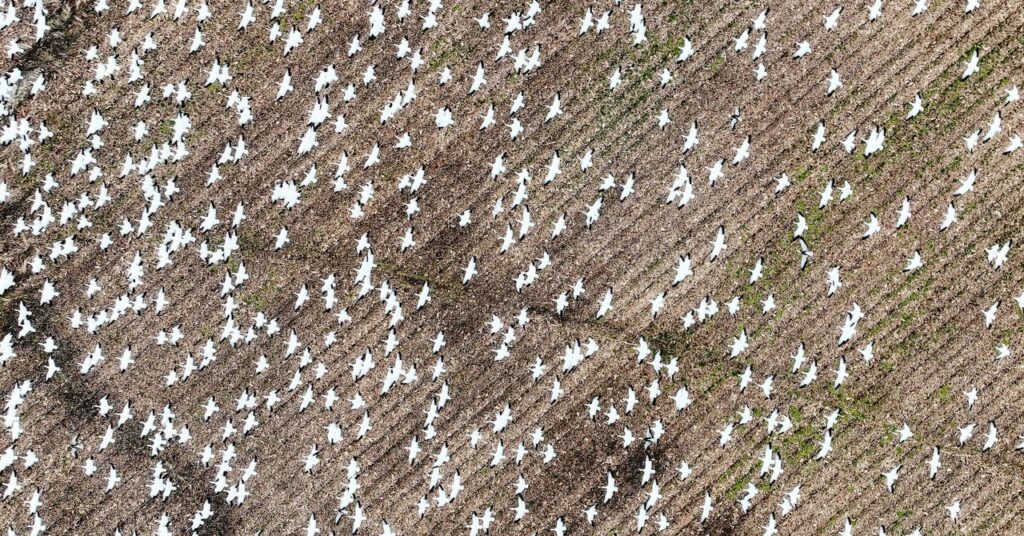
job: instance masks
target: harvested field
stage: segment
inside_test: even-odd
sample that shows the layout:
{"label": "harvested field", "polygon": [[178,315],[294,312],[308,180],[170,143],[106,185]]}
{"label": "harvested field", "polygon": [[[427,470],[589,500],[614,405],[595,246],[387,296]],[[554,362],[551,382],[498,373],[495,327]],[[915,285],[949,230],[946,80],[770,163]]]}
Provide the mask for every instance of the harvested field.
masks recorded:
{"label": "harvested field", "polygon": [[5,402],[0,442],[0,522],[13,534],[472,534],[1024,534],[1024,430],[1021,352],[1024,317],[1024,161],[1020,133],[1024,11],[1008,0],[733,1],[205,0],[0,0],[0,301],[0,390]]}

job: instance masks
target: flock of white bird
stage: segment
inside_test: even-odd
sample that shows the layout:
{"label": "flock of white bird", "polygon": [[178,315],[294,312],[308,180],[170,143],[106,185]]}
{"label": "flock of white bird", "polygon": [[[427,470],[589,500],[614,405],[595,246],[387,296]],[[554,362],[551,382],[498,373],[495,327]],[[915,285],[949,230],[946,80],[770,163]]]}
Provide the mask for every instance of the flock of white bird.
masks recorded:
{"label": "flock of white bird", "polygon": [[[970,409],[997,395],[973,387],[962,392],[969,415],[953,436],[915,435],[910,414],[867,423],[896,430],[882,446],[896,463],[856,465],[832,455],[855,437],[837,432],[849,417],[833,406],[812,427],[813,452],[804,459],[781,447],[800,424],[781,401],[813,386],[839,394],[855,382],[879,381],[886,348],[862,327],[887,313],[862,306],[867,289],[843,280],[849,266],[825,264],[820,214],[851,205],[873,187],[836,171],[810,187],[794,169],[779,169],[766,181],[746,169],[773,144],[754,130],[774,112],[750,119],[739,105],[705,120],[675,117],[668,106],[644,117],[634,140],[674,130],[672,145],[654,141],[643,150],[674,155],[670,172],[645,177],[586,145],[536,148],[541,164],[530,170],[519,154],[537,137],[578,128],[577,111],[641,83],[674,99],[694,98],[684,70],[703,60],[743,64],[748,89],[769,87],[777,73],[818,60],[826,69],[809,74],[829,100],[854,90],[820,36],[851,26],[885,25],[897,10],[920,18],[941,3],[942,16],[970,21],[990,8],[985,0],[837,0],[812,7],[814,25],[785,43],[771,29],[777,12],[760,4],[728,40],[703,41],[671,18],[652,19],[645,3],[522,1],[495,6],[443,0],[337,2],[302,0],[0,0],[2,155],[0,177],[0,389],[5,398],[0,464],[0,521],[9,535],[86,533],[145,534],[235,533],[213,523],[225,517],[270,534],[481,534],[714,533],[734,522],[759,533],[934,534],[956,533],[978,504],[962,490],[943,487],[949,452],[1018,450],[996,420],[976,422]],[[614,287],[565,254],[607,232],[622,209],[671,216],[723,201],[737,181],[747,181],[786,216],[781,252],[739,258],[749,238],[733,218],[675,233],[698,236],[693,250],[672,252],[665,273],[644,272]],[[1020,93],[1010,78],[986,106],[989,124],[963,126],[963,144],[946,149],[977,166],[954,178],[938,206],[908,191],[879,208],[860,208],[859,249],[920,224],[920,235],[941,238],[980,213],[966,211],[1024,143],[1010,124]],[[837,316],[818,318],[828,341],[785,340],[791,355],[755,357],[753,328],[737,326],[714,359],[737,367],[718,390],[691,390],[683,379],[699,375],[684,343],[670,350],[654,339],[657,333],[700,334],[717,319],[752,313],[770,324],[786,306],[778,273],[814,278],[813,300],[845,299]],[[942,514],[900,529],[844,513],[844,504],[819,504],[802,492],[825,464],[839,464],[881,502],[901,493],[907,475],[945,505]],[[895,130],[921,120],[937,102],[925,81],[895,117],[841,133],[829,118],[807,121],[798,152],[809,159],[904,158],[890,143]],[[669,59],[644,76],[625,59],[610,62],[581,98],[574,72],[550,73],[552,32],[570,46],[646,50],[658,34],[672,36]],[[467,254],[421,278],[398,277],[438,229],[463,241]],[[579,330],[552,356],[520,351],[540,318]],[[970,88],[986,67],[986,48],[957,43],[953,82]],[[989,271],[1012,270],[1015,246],[1010,229],[985,243],[977,263]],[[707,467],[750,446],[762,453],[736,489]],[[694,286],[732,261],[744,266],[734,288],[758,288],[758,300]],[[942,260],[936,250],[912,245],[898,261],[894,276],[910,279]],[[643,389],[587,388],[601,365],[643,378]],[[739,133],[735,147],[703,169],[688,163],[718,135]],[[1008,312],[999,298],[975,310],[965,328],[985,334]],[[514,398],[487,387],[503,380],[458,370],[527,370]],[[488,313],[476,326],[445,325],[441,311],[470,305]],[[702,397],[729,417],[709,429],[696,428],[693,405]],[[467,156],[439,141],[450,134],[488,140],[489,152]],[[611,442],[618,453],[636,453],[639,469],[606,464],[602,444]],[[458,30],[474,40],[453,55],[432,44]],[[801,509],[836,514],[823,526],[789,522]],[[73,504],[98,504],[121,519],[84,519]],[[679,458],[670,445],[684,440],[708,450],[699,460]],[[443,188],[471,181],[489,193],[483,202]],[[248,173],[269,155],[283,155],[274,176]],[[300,263],[303,272],[271,277],[274,258]],[[346,266],[314,252],[337,248],[356,261]],[[66,408],[68,389],[89,393],[85,407]],[[490,355],[462,355],[467,339],[491,349]],[[984,359],[1013,359],[1008,339]],[[566,451],[574,455],[568,480],[558,468]],[[814,199],[797,209],[791,194],[798,189]],[[325,243],[335,228],[358,240]],[[393,445],[402,449],[400,465],[381,455]],[[550,409],[566,417],[561,425],[537,416]],[[838,359],[819,357],[822,346],[840,349]],[[310,234],[300,217],[329,230]],[[377,110],[368,96],[386,91]],[[556,84],[530,85],[543,74]],[[407,166],[409,152],[424,158]]]}

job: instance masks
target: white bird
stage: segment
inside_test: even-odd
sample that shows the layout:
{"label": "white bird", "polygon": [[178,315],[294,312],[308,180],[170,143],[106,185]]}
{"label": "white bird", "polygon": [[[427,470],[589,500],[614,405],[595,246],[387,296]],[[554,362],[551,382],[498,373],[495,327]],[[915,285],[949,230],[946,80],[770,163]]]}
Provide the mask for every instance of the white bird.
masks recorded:
{"label": "white bird", "polygon": [[894,490],[895,483],[899,477],[899,472],[901,468],[901,465],[896,465],[887,472],[882,475],[885,480],[885,484],[889,492],[892,494]]}
{"label": "white bird", "polygon": [[675,276],[672,283],[673,288],[682,282],[693,273],[691,267],[691,263],[689,255],[681,255],[678,260]]}
{"label": "white bird", "polygon": [[1002,130],[1002,116],[1001,111],[997,111],[994,115],[985,134],[980,141],[984,142],[988,142],[998,135]]}
{"label": "white bird", "polygon": [[840,7],[835,8],[831,13],[823,17],[823,22],[824,26],[827,31],[832,31],[838,26],[839,18],[843,10],[843,6],[838,6]]}
{"label": "white bird", "polygon": [[973,74],[977,73],[979,70],[979,58],[977,50],[973,50],[971,56],[968,60],[964,70],[961,76],[961,81],[966,79]]}
{"label": "white bird", "polygon": [[862,239],[866,239],[880,231],[881,227],[879,220],[875,214],[871,212],[868,222],[865,222],[866,229],[862,236]]}
{"label": "white bird", "polygon": [[819,444],[820,448],[814,459],[819,460],[823,459],[831,452],[832,448],[832,437],[831,432],[826,430],[822,440]]}
{"label": "white bird", "polygon": [[905,196],[902,201],[896,223],[896,228],[900,229],[908,223],[911,216],[911,205],[909,196]]}
{"label": "white bird", "polygon": [[995,269],[1001,268],[1008,258],[1009,252],[1012,245],[1012,239],[1009,239],[1002,244],[994,244],[986,249],[986,253],[988,261]]}
{"label": "white bird", "polygon": [[609,78],[609,90],[614,90],[620,86],[622,81],[622,73],[621,68],[617,66]]}
{"label": "white bird", "polygon": [[950,504],[946,508],[950,519],[955,522],[959,515],[961,508],[961,500],[957,499]]}
{"label": "white bird", "polygon": [[718,258],[721,253],[725,251],[727,247],[726,242],[726,236],[724,226],[719,225],[715,239],[711,244],[712,248],[709,257],[709,261],[713,261]]}
{"label": "white bird", "polygon": [[910,438],[914,436],[908,424],[904,422],[899,435],[898,442],[902,443],[910,439]]}
{"label": "white bird", "polygon": [[1005,104],[1010,104],[1019,100],[1020,100],[1020,94],[1018,86],[1013,86],[1005,90],[1007,95],[1005,100]]}
{"label": "white bird", "polygon": [[923,104],[923,100],[920,93],[916,93],[914,100],[910,104],[910,109],[906,117],[907,120],[911,119],[919,114],[924,108]]}
{"label": "white bird", "polygon": [[876,0],[873,4],[868,7],[869,14],[868,15],[868,21],[875,21],[881,16],[883,3],[882,0]]}
{"label": "white bird", "polygon": [[947,207],[943,220],[940,224],[939,229],[940,231],[944,231],[950,228],[951,225],[957,221],[957,213],[954,205],[951,201]]}
{"label": "white bird", "polygon": [[828,86],[826,90],[826,95],[830,96],[843,85],[839,73],[833,68],[830,73],[829,79]]}
{"label": "white bird", "polygon": [[824,122],[819,122],[817,126],[814,134],[812,140],[811,148],[812,152],[817,151],[825,141],[825,135],[826,131]]}
{"label": "white bird", "polygon": [[998,440],[998,431],[993,421],[989,421],[989,429],[984,443],[981,450],[985,452],[991,449],[995,445]]}
{"label": "white bird", "polygon": [[913,272],[921,268],[924,264],[919,250],[915,250],[910,257],[902,271],[906,272]]}
{"label": "white bird", "polygon": [[1000,304],[1000,300],[996,300],[993,304],[983,311],[984,322],[986,329],[991,329],[992,325],[995,321],[998,310]]}
{"label": "white bird", "polygon": [[973,432],[976,426],[975,422],[967,425],[958,429],[958,445],[962,447],[973,435]]}
{"label": "white bird", "polygon": [[742,51],[747,48],[750,32],[750,28],[746,28],[738,37],[734,38],[734,51],[738,53]]}
{"label": "white bird", "polygon": [[603,486],[605,493],[603,501],[603,504],[607,504],[613,497],[618,490],[615,479],[611,471],[607,471],[607,478],[605,486]]}
{"label": "white bird", "polygon": [[941,468],[940,453],[939,446],[934,446],[931,457],[927,463],[929,470],[929,478],[934,480],[938,472],[939,468]]}
{"label": "white bird", "polygon": [[827,292],[827,296],[830,297],[834,295],[836,291],[838,291],[842,284],[840,277],[840,268],[837,266],[833,266],[827,273],[827,281],[828,285]]}
{"label": "white bird", "polygon": [[701,509],[700,521],[703,522],[708,520],[713,509],[712,498],[709,492],[705,490],[705,493]]}
{"label": "white bird", "polygon": [[797,43],[797,47],[792,57],[795,59],[799,59],[804,57],[811,52],[811,47],[809,41],[802,41]]}
{"label": "white bird", "polygon": [[613,299],[613,292],[611,288],[607,288],[606,292],[599,305],[599,309],[596,315],[596,319],[600,319],[613,309],[612,301]]}
{"label": "white bird", "polygon": [[698,130],[698,125],[696,121],[693,121],[689,128],[683,144],[682,152],[685,153],[693,149],[699,143]]}
{"label": "white bird", "polygon": [[688,36],[684,36],[684,41],[680,48],[680,51],[675,61],[678,63],[682,63],[694,55],[695,50]]}
{"label": "white bird", "polygon": [[843,141],[841,145],[846,153],[851,154],[856,147],[856,143],[857,129],[852,130]]}

